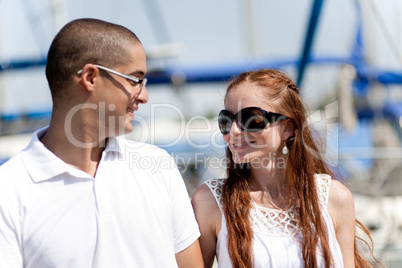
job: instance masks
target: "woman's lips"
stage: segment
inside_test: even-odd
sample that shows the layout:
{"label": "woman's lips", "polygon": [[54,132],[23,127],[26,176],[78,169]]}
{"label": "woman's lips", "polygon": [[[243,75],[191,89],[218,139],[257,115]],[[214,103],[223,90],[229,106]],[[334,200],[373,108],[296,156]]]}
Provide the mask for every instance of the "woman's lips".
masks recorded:
{"label": "woman's lips", "polygon": [[242,141],[240,142],[241,141],[237,142],[231,143],[231,148],[235,150],[240,150],[250,147],[250,145],[254,143],[254,141]]}

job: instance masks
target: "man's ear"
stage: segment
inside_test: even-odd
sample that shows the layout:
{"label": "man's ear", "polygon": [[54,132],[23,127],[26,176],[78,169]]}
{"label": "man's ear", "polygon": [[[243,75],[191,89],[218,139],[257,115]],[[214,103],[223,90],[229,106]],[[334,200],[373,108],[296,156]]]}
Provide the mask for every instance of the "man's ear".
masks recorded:
{"label": "man's ear", "polygon": [[292,119],[287,118],[289,119],[285,119],[283,123],[281,124],[283,125],[282,138],[283,141],[287,140],[288,138],[294,135],[294,124],[292,120]]}
{"label": "man's ear", "polygon": [[80,76],[81,76],[81,80],[80,82],[84,87],[87,91],[93,91],[95,86],[95,83],[99,76],[99,69],[97,68],[92,64],[86,64],[82,69]]}

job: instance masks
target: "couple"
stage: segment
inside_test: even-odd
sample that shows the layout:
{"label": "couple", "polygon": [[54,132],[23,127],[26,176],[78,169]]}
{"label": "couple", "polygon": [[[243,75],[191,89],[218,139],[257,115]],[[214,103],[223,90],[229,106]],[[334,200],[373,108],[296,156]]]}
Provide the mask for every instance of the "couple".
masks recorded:
{"label": "couple", "polygon": [[[305,126],[306,114],[296,86],[284,73],[274,70],[261,70],[241,74],[229,84],[225,99],[225,109],[219,113],[219,127],[228,146],[227,153],[228,160],[227,179],[212,179],[200,187],[193,196],[192,208],[183,182],[177,168],[160,168],[157,172],[130,166],[128,154],[135,152],[145,158],[170,157],[165,151],[145,144],[136,149],[132,142],[116,137],[132,130],[131,122],[139,105],[147,102],[146,56],[143,46],[134,33],[124,27],[95,19],[80,19],[68,23],[55,37],[49,50],[46,73],[53,100],[53,110],[49,127],[35,132],[28,147],[0,167],[0,267],[205,267],[211,267],[216,254],[219,267],[341,267],[367,267],[368,263],[361,258],[355,247],[355,219],[352,193],[344,186],[333,178],[324,161],[310,151],[319,152],[311,133]],[[99,116],[101,108],[104,114]]]}

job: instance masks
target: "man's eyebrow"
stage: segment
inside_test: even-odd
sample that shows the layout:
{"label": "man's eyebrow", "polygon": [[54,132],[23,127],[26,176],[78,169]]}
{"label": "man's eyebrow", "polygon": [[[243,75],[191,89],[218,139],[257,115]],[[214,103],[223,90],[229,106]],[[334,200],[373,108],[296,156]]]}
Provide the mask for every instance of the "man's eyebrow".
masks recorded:
{"label": "man's eyebrow", "polygon": [[142,71],[135,71],[128,74],[134,76],[139,76],[144,77],[145,75],[146,74]]}

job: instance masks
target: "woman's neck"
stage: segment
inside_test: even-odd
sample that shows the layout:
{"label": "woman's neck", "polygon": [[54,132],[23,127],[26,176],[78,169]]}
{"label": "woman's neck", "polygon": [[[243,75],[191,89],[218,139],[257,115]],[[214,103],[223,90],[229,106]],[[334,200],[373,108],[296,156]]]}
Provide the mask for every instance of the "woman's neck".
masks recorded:
{"label": "woman's neck", "polygon": [[250,178],[249,189],[251,196],[255,202],[259,205],[269,208],[283,209],[288,206],[288,189],[286,180],[285,175],[285,169],[269,169],[261,167],[259,168],[251,168],[250,173]]}

